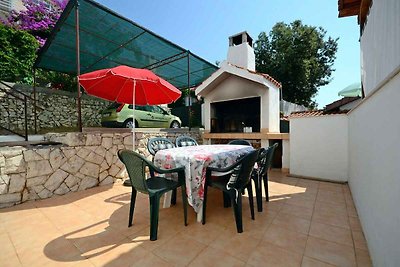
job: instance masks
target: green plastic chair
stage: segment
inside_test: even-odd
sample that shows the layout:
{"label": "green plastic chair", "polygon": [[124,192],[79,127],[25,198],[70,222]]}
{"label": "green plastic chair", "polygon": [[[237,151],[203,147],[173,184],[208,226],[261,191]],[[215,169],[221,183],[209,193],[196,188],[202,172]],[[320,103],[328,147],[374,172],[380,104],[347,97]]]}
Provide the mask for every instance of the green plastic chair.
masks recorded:
{"label": "green plastic chair", "polygon": [[266,149],[262,149],[257,160],[257,164],[258,168],[253,170],[252,174],[252,178],[255,183],[257,206],[258,212],[262,212],[262,188],[261,184],[263,183],[267,202],[269,201],[268,177],[268,172],[271,167],[274,153],[279,143],[275,143],[275,144],[271,146]]}
{"label": "green plastic chair", "polygon": [[[167,138],[163,137],[153,137],[155,138],[150,138],[148,141],[147,146],[149,153],[153,156],[153,160],[156,153],[161,150],[173,148],[176,146]],[[177,192],[175,188],[172,194],[171,200],[171,204],[174,205],[176,204],[176,196]],[[154,176],[154,171],[150,170],[152,176]]]}
{"label": "green plastic chair", "polygon": [[[157,240],[159,205],[161,196],[168,191],[181,187],[182,191],[182,198],[184,213],[184,224],[187,225],[187,201],[185,179],[185,172],[184,167],[182,167],[171,169],[159,169],[141,155],[133,151],[125,150],[120,150],[118,153],[119,159],[125,164],[131,183],[132,189],[129,218],[128,227],[131,227],[133,218],[136,196],[138,191],[144,194],[148,194],[150,202],[150,240],[152,241]],[[145,173],[146,167],[156,173],[162,174],[171,173],[178,173],[178,181],[169,180],[162,177],[153,176],[147,179],[146,178]]]}
{"label": "green plastic chair", "polygon": [[149,153],[153,156],[160,150],[172,148],[176,147],[175,146],[169,139],[162,137],[153,137],[155,138],[150,138],[148,141],[147,146]]}
{"label": "green plastic chair", "polygon": [[251,143],[249,141],[241,139],[236,139],[231,141],[227,144],[234,145],[244,145],[251,146]]}
{"label": "green plastic chair", "polygon": [[176,138],[176,142],[175,143],[177,147],[195,146],[198,146],[198,144],[196,140],[188,136],[183,135]]}
{"label": "green plastic chair", "polygon": [[[205,224],[206,220],[207,192],[209,186],[219,189],[227,195],[229,195],[233,207],[237,230],[238,233],[243,232],[242,215],[242,193],[246,188],[248,191],[251,217],[254,221],[254,208],[252,187],[251,180],[251,173],[258,157],[259,151],[257,150],[251,152],[238,161],[234,164],[226,168],[222,168],[207,167],[206,174],[206,178],[204,192],[203,211],[202,224]],[[227,172],[232,170],[234,171],[225,176],[213,177],[211,175],[212,171]]]}

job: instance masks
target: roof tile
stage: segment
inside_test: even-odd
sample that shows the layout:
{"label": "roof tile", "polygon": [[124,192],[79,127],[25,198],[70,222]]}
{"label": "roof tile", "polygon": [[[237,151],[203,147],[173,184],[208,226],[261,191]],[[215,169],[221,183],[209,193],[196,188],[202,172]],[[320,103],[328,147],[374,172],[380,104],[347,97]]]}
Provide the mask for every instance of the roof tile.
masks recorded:
{"label": "roof tile", "polygon": [[306,111],[294,112],[289,115],[289,118],[293,118],[310,117],[315,117],[331,115],[343,114],[347,114],[348,110],[336,111],[315,110],[314,110],[312,111]]}

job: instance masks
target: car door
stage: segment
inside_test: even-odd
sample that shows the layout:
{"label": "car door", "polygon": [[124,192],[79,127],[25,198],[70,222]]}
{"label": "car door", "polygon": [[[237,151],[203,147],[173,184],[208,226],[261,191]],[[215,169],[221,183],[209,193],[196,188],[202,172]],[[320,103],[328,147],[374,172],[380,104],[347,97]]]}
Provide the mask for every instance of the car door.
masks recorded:
{"label": "car door", "polygon": [[[139,124],[139,128],[146,127],[151,127],[150,124],[152,120],[152,116],[149,113],[147,109],[147,106],[137,106],[136,104],[135,109],[135,119],[138,123]],[[132,106],[131,104],[130,106]]]}
{"label": "car door", "polygon": [[151,111],[153,119],[153,123],[151,124],[155,125],[151,127],[160,128],[167,128],[169,127],[168,122],[168,118],[166,115],[164,110],[157,106],[148,106],[151,107]]}

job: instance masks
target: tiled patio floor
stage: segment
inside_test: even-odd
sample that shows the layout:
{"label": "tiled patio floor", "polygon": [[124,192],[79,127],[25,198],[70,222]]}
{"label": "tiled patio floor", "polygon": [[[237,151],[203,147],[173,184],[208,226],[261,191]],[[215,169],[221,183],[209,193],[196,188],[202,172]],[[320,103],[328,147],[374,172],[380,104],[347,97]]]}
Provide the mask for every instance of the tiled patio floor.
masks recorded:
{"label": "tiled patio floor", "polygon": [[244,233],[237,234],[231,208],[223,208],[221,192],[210,190],[206,225],[196,223],[194,210],[189,206],[189,225],[184,227],[182,206],[178,196],[177,206],[160,210],[159,232],[157,241],[153,242],[149,241],[149,206],[147,196],[139,194],[136,207],[133,227],[127,228],[129,207],[130,189],[121,185],[105,186],[46,200],[26,203],[10,208],[0,210],[0,266],[186,266],[367,266],[371,265],[366,244],[348,186],[288,177],[274,171],[270,175],[270,191],[271,201],[264,205],[264,211],[256,214],[256,221],[251,221],[247,198],[243,198],[244,209],[243,213]]}

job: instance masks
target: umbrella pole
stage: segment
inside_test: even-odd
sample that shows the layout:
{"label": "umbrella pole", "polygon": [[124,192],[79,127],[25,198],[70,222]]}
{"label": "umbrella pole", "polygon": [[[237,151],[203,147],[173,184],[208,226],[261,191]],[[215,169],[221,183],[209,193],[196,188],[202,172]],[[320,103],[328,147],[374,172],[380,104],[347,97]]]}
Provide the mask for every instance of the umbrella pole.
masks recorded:
{"label": "umbrella pole", "polygon": [[135,151],[135,129],[136,125],[135,120],[135,94],[136,84],[136,80],[134,80],[133,85],[133,97],[132,101],[133,105],[132,111],[133,109],[133,114],[132,118],[133,122],[133,126],[132,130],[133,129],[132,133],[133,139],[133,151]]}

